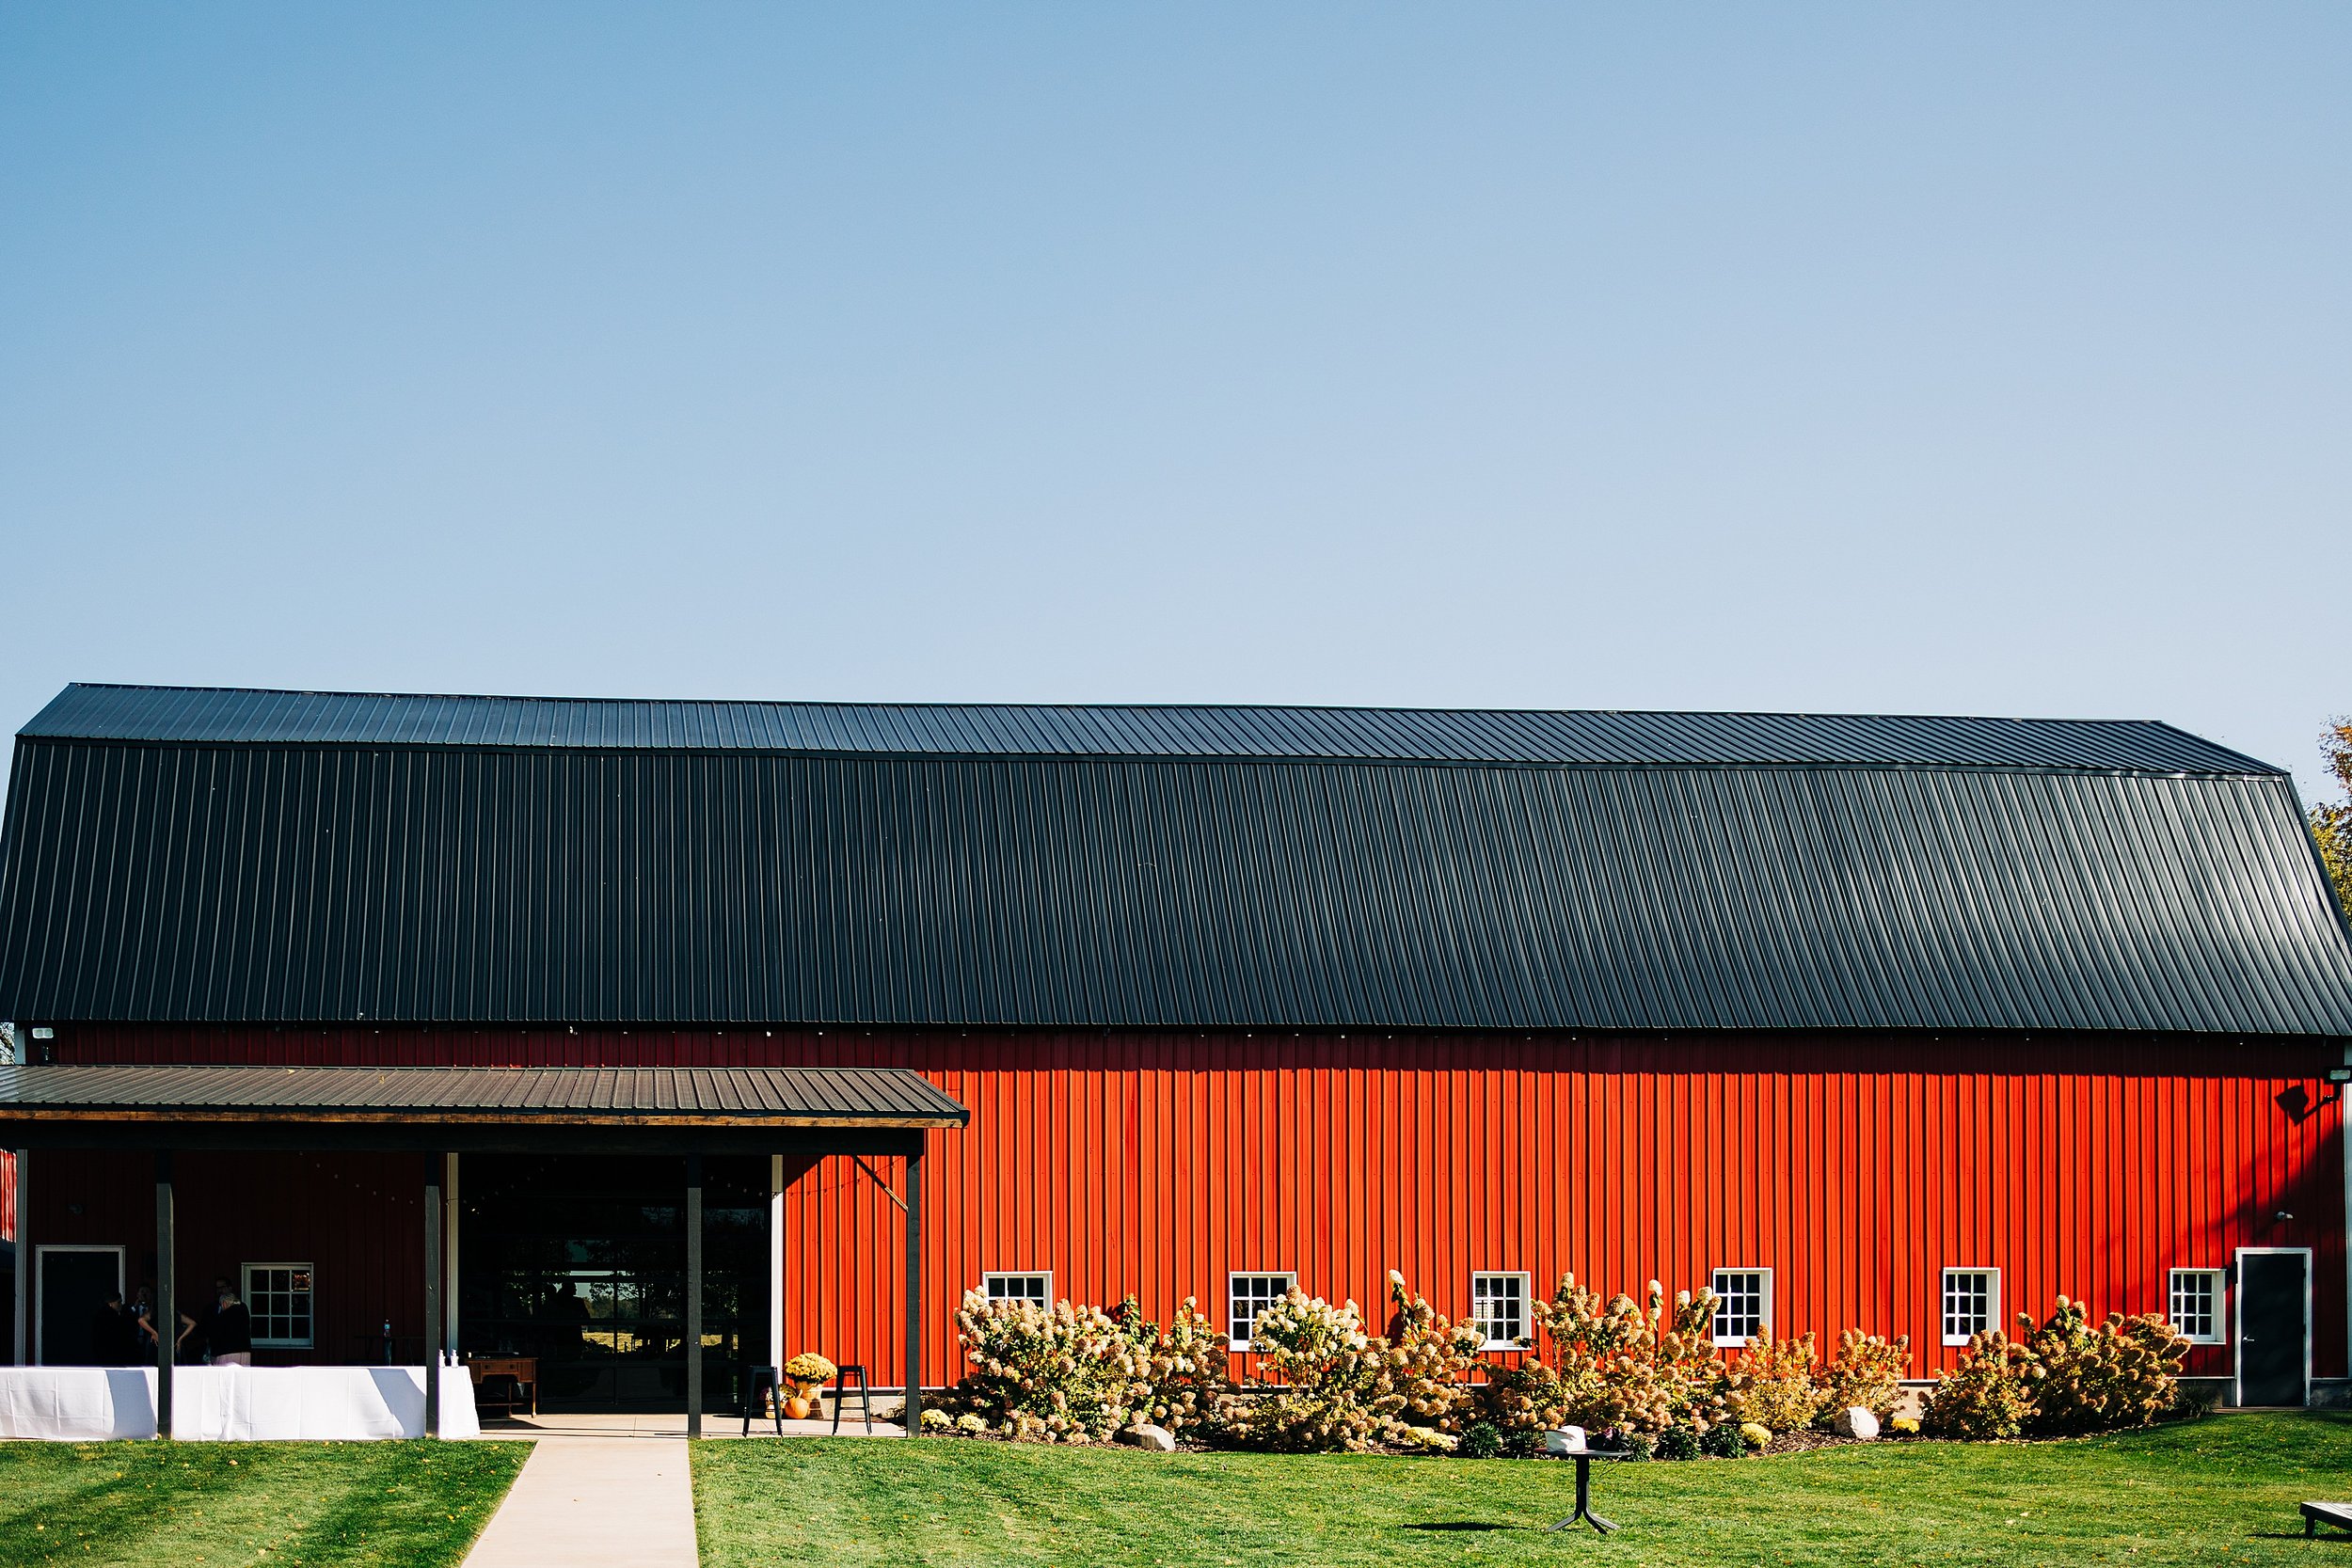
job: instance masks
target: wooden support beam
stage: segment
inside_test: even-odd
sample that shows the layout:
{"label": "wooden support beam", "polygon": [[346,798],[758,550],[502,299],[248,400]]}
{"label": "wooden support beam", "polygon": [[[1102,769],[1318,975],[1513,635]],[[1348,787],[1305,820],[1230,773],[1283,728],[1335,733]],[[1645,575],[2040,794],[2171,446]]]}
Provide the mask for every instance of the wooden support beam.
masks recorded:
{"label": "wooden support beam", "polygon": [[153,1308],[157,1342],[157,1437],[169,1438],[173,1430],[174,1373],[178,1317],[174,1291],[176,1225],[172,1153],[165,1148],[155,1154],[156,1289]]}
{"label": "wooden support beam", "polygon": [[429,1155],[426,1159],[426,1175],[423,1200],[425,1231],[424,1236],[424,1434],[429,1437],[441,1436],[440,1361],[441,1338],[442,1203],[441,1193],[443,1156]]}
{"label": "wooden support beam", "polygon": [[460,1233],[460,1156],[454,1152],[444,1155],[443,1229],[442,1241],[444,1259],[442,1329],[444,1346],[454,1357],[461,1349],[460,1322],[461,1281],[460,1273],[461,1238]]}
{"label": "wooden support beam", "polygon": [[919,1148],[907,1159],[904,1181],[905,1241],[904,1324],[905,1403],[903,1420],[908,1438],[921,1435],[922,1342],[921,1240],[922,1198],[922,1155]]}
{"label": "wooden support beam", "polygon": [[690,1439],[701,1437],[704,1403],[703,1312],[704,1275],[703,1219],[704,1173],[702,1156],[691,1153],[687,1156],[686,1223],[687,1264],[686,1275],[686,1345],[687,1433]]}

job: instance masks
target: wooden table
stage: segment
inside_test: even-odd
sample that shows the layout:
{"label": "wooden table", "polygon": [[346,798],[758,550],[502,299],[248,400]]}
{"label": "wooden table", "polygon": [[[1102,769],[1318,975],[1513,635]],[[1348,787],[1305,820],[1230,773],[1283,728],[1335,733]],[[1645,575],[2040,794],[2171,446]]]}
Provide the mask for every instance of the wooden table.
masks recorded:
{"label": "wooden table", "polygon": [[535,1357],[512,1356],[469,1357],[465,1362],[477,1391],[487,1379],[496,1378],[507,1380],[508,1387],[505,1411],[512,1416],[516,1398],[526,1385],[530,1391],[530,1414],[537,1416],[538,1371]]}

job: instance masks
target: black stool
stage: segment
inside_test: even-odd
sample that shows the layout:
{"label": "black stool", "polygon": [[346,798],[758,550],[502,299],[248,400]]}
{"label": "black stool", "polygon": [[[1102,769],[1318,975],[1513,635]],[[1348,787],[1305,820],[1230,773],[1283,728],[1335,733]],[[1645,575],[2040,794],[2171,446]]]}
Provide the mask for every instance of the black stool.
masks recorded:
{"label": "black stool", "polygon": [[844,1381],[850,1374],[854,1374],[859,1386],[863,1422],[869,1433],[872,1425],[866,1370],[862,1364],[837,1367],[834,1384],[834,1408],[832,1434],[838,1434],[845,1395]]}
{"label": "black stool", "polygon": [[779,1371],[772,1366],[747,1367],[742,1370],[744,1381],[742,1435],[748,1435],[750,1424],[757,1412],[759,1398],[763,1388],[774,1396],[775,1433],[782,1436],[783,1402]]}

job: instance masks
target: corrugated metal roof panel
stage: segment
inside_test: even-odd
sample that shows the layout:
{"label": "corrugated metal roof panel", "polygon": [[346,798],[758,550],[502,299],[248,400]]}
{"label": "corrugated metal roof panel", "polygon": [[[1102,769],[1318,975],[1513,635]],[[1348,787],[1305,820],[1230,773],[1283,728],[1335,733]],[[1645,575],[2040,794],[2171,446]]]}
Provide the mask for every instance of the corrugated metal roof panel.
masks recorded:
{"label": "corrugated metal roof panel", "polygon": [[1586,711],[1500,711],[1194,705],[1134,706],[685,702],[292,692],[72,685],[20,732],[30,738],[228,745],[360,745],[645,751],[742,751],[827,754],[1209,758],[1553,765],[1988,767],[2186,773],[2277,773],[2277,768],[2157,721],[1931,717]]}
{"label": "corrugated metal roof panel", "polygon": [[186,744],[130,746],[31,738],[19,743],[0,866],[0,1016],[23,1020],[1724,1029],[2074,1028],[2352,1037],[2352,958],[2285,777],[1915,768],[1526,768],[1099,758],[1091,760]]}
{"label": "corrugated metal roof panel", "polygon": [[957,1101],[919,1074],[903,1069],[692,1068],[336,1068],[325,1067],[0,1065],[0,1117],[43,1113],[163,1111],[404,1115],[417,1119],[527,1111],[579,1123],[662,1121],[722,1122],[789,1118],[796,1126],[962,1126],[968,1115]]}

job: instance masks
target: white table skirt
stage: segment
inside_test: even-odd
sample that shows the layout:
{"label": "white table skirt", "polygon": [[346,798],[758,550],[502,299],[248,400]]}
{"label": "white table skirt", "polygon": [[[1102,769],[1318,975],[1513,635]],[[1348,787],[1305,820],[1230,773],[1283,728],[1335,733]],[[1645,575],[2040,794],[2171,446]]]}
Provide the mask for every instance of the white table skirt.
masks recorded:
{"label": "white table skirt", "polygon": [[[423,1367],[347,1367],[246,1368],[234,1366],[191,1366],[174,1369],[174,1438],[226,1441],[360,1440],[422,1436],[424,1411]],[[152,1437],[155,1433],[155,1368],[0,1368],[0,1437],[79,1441]],[[441,1367],[442,1435],[454,1438],[481,1435],[470,1374],[462,1365]]]}

